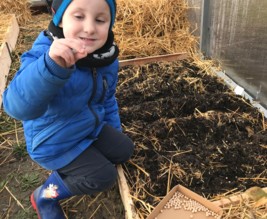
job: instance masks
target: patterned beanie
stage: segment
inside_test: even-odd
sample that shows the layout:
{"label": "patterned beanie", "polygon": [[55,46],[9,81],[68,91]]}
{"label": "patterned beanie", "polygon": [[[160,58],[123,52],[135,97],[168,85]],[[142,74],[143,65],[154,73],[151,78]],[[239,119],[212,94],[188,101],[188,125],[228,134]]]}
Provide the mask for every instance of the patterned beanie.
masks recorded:
{"label": "patterned beanie", "polygon": [[[59,25],[62,19],[62,17],[66,9],[71,2],[73,0],[53,0],[51,8],[53,17],[53,23],[57,26]],[[111,19],[110,29],[112,29],[113,24],[114,26],[116,11],[116,4],[115,0],[106,0],[107,4],[108,4],[110,9]]]}

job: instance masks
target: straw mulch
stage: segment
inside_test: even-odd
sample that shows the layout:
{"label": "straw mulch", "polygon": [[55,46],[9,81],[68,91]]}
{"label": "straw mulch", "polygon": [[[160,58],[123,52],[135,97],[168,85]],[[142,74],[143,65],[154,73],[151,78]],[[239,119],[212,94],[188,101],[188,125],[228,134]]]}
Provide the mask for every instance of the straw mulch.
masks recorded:
{"label": "straw mulch", "polygon": [[124,59],[136,57],[142,57],[182,52],[189,52],[195,47],[197,42],[195,37],[190,32],[189,23],[186,18],[188,7],[185,1],[178,0],[153,0],[149,1],[137,0],[132,1],[130,0],[117,0],[118,10],[116,23],[114,31],[115,33],[115,37],[120,49],[120,58]]}
{"label": "straw mulch", "polygon": [[[238,219],[242,218],[247,219],[267,219],[267,189],[262,190],[264,189],[257,187],[252,187],[242,194],[238,193],[231,196],[229,196],[221,197],[229,204],[222,205],[223,210],[224,210],[222,219]],[[234,197],[238,197],[237,198],[234,202]]]}
{"label": "straw mulch", "polygon": [[32,18],[30,8],[29,0],[2,0],[4,1],[0,1],[0,10],[1,14],[15,14],[18,22],[20,24],[26,24],[26,22],[31,20]]}

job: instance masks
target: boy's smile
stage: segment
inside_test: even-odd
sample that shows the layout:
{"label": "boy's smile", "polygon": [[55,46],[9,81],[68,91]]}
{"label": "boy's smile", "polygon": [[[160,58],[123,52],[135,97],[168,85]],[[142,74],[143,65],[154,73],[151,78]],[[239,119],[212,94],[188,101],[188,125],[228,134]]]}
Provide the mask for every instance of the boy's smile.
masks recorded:
{"label": "boy's smile", "polygon": [[105,0],[73,0],[67,8],[63,14],[62,21],[60,25],[63,29],[64,36],[67,38],[79,39],[84,44],[87,54],[92,53],[96,50],[100,48],[106,43],[108,36],[111,19],[110,10],[108,5]]}

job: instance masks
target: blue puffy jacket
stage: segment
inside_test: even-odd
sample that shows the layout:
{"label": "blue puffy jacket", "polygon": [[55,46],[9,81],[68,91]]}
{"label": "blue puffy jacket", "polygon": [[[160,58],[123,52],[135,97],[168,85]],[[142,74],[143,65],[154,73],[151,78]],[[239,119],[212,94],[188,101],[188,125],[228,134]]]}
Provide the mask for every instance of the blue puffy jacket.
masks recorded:
{"label": "blue puffy jacket", "polygon": [[6,112],[12,117],[23,121],[24,133],[28,152],[32,159],[38,163],[43,167],[50,170],[56,170],[68,164],[92,144],[97,137],[103,126],[106,123],[121,131],[121,126],[115,94],[118,77],[118,60],[108,66],[95,69],[73,67],[69,69],[63,68],[56,64],[48,55],[51,42],[42,31],[30,50],[22,55],[21,60],[21,67],[10,84],[3,94],[3,105]]}

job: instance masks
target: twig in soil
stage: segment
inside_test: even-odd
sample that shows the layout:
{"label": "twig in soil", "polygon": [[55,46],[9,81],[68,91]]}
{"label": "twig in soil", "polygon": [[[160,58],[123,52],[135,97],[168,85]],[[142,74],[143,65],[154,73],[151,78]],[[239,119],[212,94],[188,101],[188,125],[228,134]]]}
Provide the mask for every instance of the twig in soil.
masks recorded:
{"label": "twig in soil", "polygon": [[23,210],[25,211],[25,208],[24,207],[20,202],[12,193],[8,188],[6,185],[4,187],[12,197]]}
{"label": "twig in soil", "polygon": [[111,211],[109,209],[103,201],[101,201],[102,204],[109,214],[110,215],[112,215]]}
{"label": "twig in soil", "polygon": [[1,167],[4,163],[5,165],[6,160],[12,155],[12,151],[10,154],[6,156],[4,160],[0,163],[0,165]]}
{"label": "twig in soil", "polygon": [[79,200],[79,201],[75,203],[74,207],[76,207],[84,200],[86,196],[82,196]]}
{"label": "twig in soil", "polygon": [[99,208],[100,208],[102,204],[98,205],[98,206],[91,216],[90,217],[89,219],[93,218],[93,217],[97,212]]}
{"label": "twig in soil", "polygon": [[132,198],[141,203],[148,212],[153,212],[151,211],[155,208],[153,206],[148,203],[147,203],[142,200],[141,200],[136,197],[131,195]]}
{"label": "twig in soil", "polygon": [[150,141],[151,141],[153,146],[156,151],[160,151],[161,149],[161,145],[159,140],[156,136],[152,136],[150,139]]}
{"label": "twig in soil", "polygon": [[253,177],[255,178],[238,178],[239,181],[243,181],[247,180],[258,181],[262,180],[263,182],[267,183],[267,178],[263,177],[265,178],[257,177]]}
{"label": "twig in soil", "polygon": [[[169,168],[168,174],[167,189],[166,194],[170,191],[171,181],[172,163],[174,162],[172,161],[174,157],[179,155],[192,152],[192,149],[189,149],[191,150],[180,152],[179,152],[175,154],[171,157]],[[183,172],[182,168],[181,171],[182,172]]]}
{"label": "twig in soil", "polygon": [[263,113],[261,113],[262,117],[262,121],[263,131],[265,131],[266,130],[265,117]]}
{"label": "twig in soil", "polygon": [[[1,187],[2,189],[0,191],[0,193],[5,189],[5,186],[7,185],[8,181],[5,182],[4,185],[1,185]],[[2,183],[1,183],[2,184]]]}
{"label": "twig in soil", "polygon": [[102,193],[103,192],[100,193],[95,197],[93,201],[89,203],[88,207],[89,209],[91,205],[96,202],[100,195],[101,197]]}
{"label": "twig in soil", "polygon": [[0,132],[0,137],[2,137],[6,135],[11,135],[17,132],[21,131],[22,133],[23,129],[24,128],[17,128],[16,130],[12,130],[1,133]]}
{"label": "twig in soil", "polygon": [[16,121],[14,121],[15,127],[15,133],[17,145],[20,145],[19,142],[18,132],[17,125]]}
{"label": "twig in soil", "polygon": [[138,165],[134,163],[134,162],[130,160],[129,163],[133,165],[140,170],[148,177],[151,175],[148,173],[142,168]]}
{"label": "twig in soil", "polygon": [[196,108],[195,109],[203,118],[204,116],[204,115],[201,111]]}
{"label": "twig in soil", "polygon": [[260,147],[263,147],[261,148],[267,149],[267,145],[262,145],[261,143]]}

